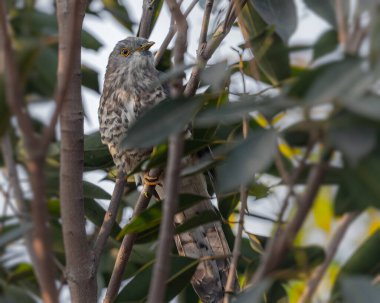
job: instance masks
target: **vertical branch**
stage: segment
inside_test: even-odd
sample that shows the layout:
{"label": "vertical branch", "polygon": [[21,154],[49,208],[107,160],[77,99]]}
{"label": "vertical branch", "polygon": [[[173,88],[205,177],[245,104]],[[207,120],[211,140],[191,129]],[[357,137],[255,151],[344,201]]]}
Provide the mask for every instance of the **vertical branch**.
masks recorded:
{"label": "vertical branch", "polygon": [[305,303],[310,302],[313,295],[317,289],[319,284],[335,255],[339,246],[343,239],[347,230],[352,222],[358,217],[359,213],[355,212],[353,213],[349,213],[344,215],[337,229],[331,239],[328,246],[326,253],[326,257],[323,263],[315,269],[308,283],[306,288],[299,301],[299,303]]}
{"label": "vertical branch", "polygon": [[159,246],[156,260],[153,271],[153,275],[149,291],[148,299],[148,303],[160,303],[164,302],[166,283],[170,268],[170,258],[169,254],[173,243],[174,229],[173,221],[176,210],[179,191],[179,182],[180,166],[183,150],[184,143],[182,134],[177,134],[170,137],[169,148],[169,155],[168,164],[166,169],[165,184],[167,184],[166,200],[163,206],[163,218],[160,226],[159,239]]}
{"label": "vertical branch", "polygon": [[347,38],[347,31],[346,18],[344,10],[344,8],[342,0],[335,0],[335,7],[337,23],[338,31],[338,38],[340,43],[344,48],[345,49],[346,48]]}
{"label": "vertical branch", "polygon": [[[68,86],[67,92],[63,97],[62,108],[60,113],[61,131],[60,188],[60,202],[66,261],[66,269],[72,302],[97,302],[97,291],[94,261],[86,238],[83,192],[83,144],[84,140],[83,125],[83,114],[81,94],[81,33],[86,1],[66,0],[57,0],[57,12],[59,31],[58,87]],[[72,71],[68,77],[68,83],[65,84],[65,69],[70,60],[74,60]],[[72,47],[72,55],[70,49]]]}
{"label": "vertical branch", "polygon": [[[148,298],[148,303],[159,303],[164,302],[166,281],[169,273],[170,266],[169,262],[170,258],[169,254],[172,246],[174,231],[173,221],[177,206],[179,191],[180,167],[184,145],[183,133],[179,133],[171,136],[169,139],[169,157],[166,169],[165,184],[167,185],[166,200],[163,206],[164,211],[159,233],[159,247],[157,255],[157,261],[154,266],[153,273]],[[174,64],[178,66],[182,65],[184,61],[184,57],[187,47],[187,34],[188,26],[186,18],[181,11],[179,6],[175,0],[166,0],[177,27],[178,32],[174,49]],[[179,77],[171,82],[171,97],[178,97],[183,93],[182,77]]]}
{"label": "vertical branch", "polygon": [[143,3],[143,11],[137,35],[139,37],[148,38],[151,32],[151,26],[155,11],[155,9],[159,3],[159,1],[157,0],[144,0]]}
{"label": "vertical branch", "polygon": [[31,205],[33,226],[31,247],[32,247],[34,259],[34,268],[37,274],[38,282],[41,289],[42,298],[44,302],[58,302],[57,290],[55,284],[54,266],[52,258],[52,251],[49,231],[48,226],[48,216],[46,202],[44,167],[44,156],[39,147],[39,141],[33,131],[32,121],[27,112],[27,109],[23,103],[22,94],[19,85],[20,81],[11,46],[6,20],[7,20],[5,2],[1,0],[0,5],[0,39],[1,51],[4,57],[5,67],[7,72],[6,81],[6,98],[12,112],[16,117],[18,125],[22,133],[28,159],[26,165],[28,170],[30,183],[33,193],[33,200]]}

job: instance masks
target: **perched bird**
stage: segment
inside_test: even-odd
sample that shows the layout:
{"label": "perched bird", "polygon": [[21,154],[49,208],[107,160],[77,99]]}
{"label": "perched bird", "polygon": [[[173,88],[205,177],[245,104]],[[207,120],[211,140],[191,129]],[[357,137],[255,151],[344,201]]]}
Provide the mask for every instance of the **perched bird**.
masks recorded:
{"label": "perched bird", "polygon": [[[103,90],[98,111],[101,137],[102,142],[107,145],[117,168],[129,172],[138,164],[151,153],[151,149],[132,149],[124,150],[119,147],[122,140],[130,127],[145,111],[166,98],[167,92],[160,83],[159,74],[154,65],[153,55],[149,50],[154,43],[142,38],[130,37],[117,43],[114,49],[110,54],[106,72]],[[219,222],[213,222],[175,236],[175,242],[180,255],[196,258],[219,256],[218,258],[202,261],[198,266],[191,282],[195,291],[203,302],[222,302],[224,294],[224,288],[227,279],[230,261],[228,257],[219,257],[230,255],[230,250]],[[200,195],[208,197],[205,179],[202,173],[194,176],[183,178],[180,182],[180,192]],[[175,224],[182,224],[187,220],[207,210],[216,211],[208,198],[189,209],[179,213],[175,217]],[[165,198],[165,189],[164,178],[159,179],[161,186],[155,187],[160,198]],[[195,156],[184,158],[184,165],[192,165]]]}

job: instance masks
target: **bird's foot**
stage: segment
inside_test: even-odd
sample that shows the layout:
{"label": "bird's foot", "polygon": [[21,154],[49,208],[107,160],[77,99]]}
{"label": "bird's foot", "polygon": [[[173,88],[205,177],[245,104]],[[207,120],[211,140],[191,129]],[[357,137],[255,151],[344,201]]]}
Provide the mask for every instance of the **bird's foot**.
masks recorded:
{"label": "bird's foot", "polygon": [[157,177],[153,177],[149,176],[149,174],[147,173],[145,174],[144,175],[144,185],[154,186],[161,185],[158,181],[159,181],[159,178]]}

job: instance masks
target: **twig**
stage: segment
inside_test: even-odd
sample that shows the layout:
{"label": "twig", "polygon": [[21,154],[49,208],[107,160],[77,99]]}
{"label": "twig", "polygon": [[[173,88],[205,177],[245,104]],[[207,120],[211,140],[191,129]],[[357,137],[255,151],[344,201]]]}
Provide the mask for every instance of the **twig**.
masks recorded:
{"label": "twig", "polygon": [[[236,273],[239,257],[241,253],[241,246],[244,227],[245,210],[247,209],[248,189],[242,185],[240,189],[240,206],[239,215],[238,228],[234,243],[232,255],[233,255],[228,274],[225,290],[224,303],[228,303],[230,300],[230,295],[234,293],[236,282]],[[249,127],[249,123],[246,117],[243,120],[243,136],[245,140],[248,135]],[[242,79],[243,83],[245,83],[245,79],[244,72],[240,64],[240,72]],[[243,93],[246,94],[246,87],[244,84],[243,89]],[[239,53],[240,62],[243,60]]]}
{"label": "twig", "polygon": [[[233,24],[235,17],[232,18],[230,15],[226,16],[225,22],[217,28],[212,37],[207,43],[202,52],[197,55],[197,61],[195,65],[192,70],[190,78],[186,86],[184,93],[185,96],[193,96],[195,93],[198,87],[201,73],[205,67],[207,62],[211,57],[215,51],[229,32]],[[246,4],[247,0],[241,0],[241,8]]]}
{"label": "twig", "polygon": [[[129,259],[135,239],[136,239],[137,234],[127,234],[123,239],[122,243],[118,252],[113,271],[111,277],[103,303],[111,303],[115,298],[117,294],[120,287],[124,271]],[[138,200],[136,203],[132,217],[133,219],[140,214],[148,205],[154,190],[154,186],[144,185],[143,189],[139,196]],[[153,178],[158,178],[161,173],[161,169],[153,169],[149,172],[149,176]]]}
{"label": "twig", "polygon": [[[174,36],[177,31],[177,29],[175,25],[174,18],[172,17],[170,26],[169,31],[159,49],[155,55],[155,66],[157,66],[161,59],[164,54],[165,51],[169,45]],[[193,0],[191,4],[189,6],[184,13],[184,16],[187,17],[199,1],[200,0]],[[179,4],[183,1],[180,1],[179,3]]]}
{"label": "twig", "polygon": [[335,255],[339,246],[343,239],[347,230],[352,222],[357,218],[360,213],[358,211],[353,213],[349,213],[344,215],[337,229],[331,239],[328,246],[325,259],[323,263],[315,269],[308,283],[306,288],[298,302],[301,303],[305,303],[310,302],[313,295],[317,289],[319,284]]}
{"label": "twig", "polygon": [[100,258],[106,244],[108,238],[110,234],[115,221],[117,212],[119,208],[120,202],[123,195],[125,183],[125,179],[124,178],[125,174],[123,172],[119,172],[112,195],[112,197],[107,211],[104,217],[103,222],[96,240],[94,247],[95,268],[98,268]]}
{"label": "twig", "polygon": [[263,256],[262,261],[251,282],[255,285],[260,282],[269,274],[274,271],[290,247],[296,235],[300,229],[307,215],[313,204],[314,200],[323,181],[328,167],[328,162],[333,151],[328,151],[320,162],[314,168],[310,173],[305,193],[302,197],[296,213],[293,219],[286,227],[284,231],[279,229],[275,236],[271,239]]}
{"label": "twig", "polygon": [[345,14],[342,0],[335,0],[335,7],[337,23],[338,31],[338,37],[340,44],[344,47],[342,48],[346,49],[347,37],[347,29],[346,22],[345,18],[346,18]]}

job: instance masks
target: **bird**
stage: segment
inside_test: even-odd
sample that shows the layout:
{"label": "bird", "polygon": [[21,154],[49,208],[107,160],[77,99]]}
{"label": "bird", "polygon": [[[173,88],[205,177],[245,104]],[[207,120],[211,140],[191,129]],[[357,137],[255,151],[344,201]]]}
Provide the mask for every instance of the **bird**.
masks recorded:
{"label": "bird", "polygon": [[[124,149],[119,146],[131,126],[147,111],[168,97],[168,90],[160,83],[160,72],[155,68],[153,55],[150,49],[155,42],[139,37],[129,37],[118,42],[110,54],[106,70],[98,114],[101,138],[102,143],[107,145],[117,169],[127,174],[142,161],[151,155],[152,148],[138,149]],[[203,225],[175,236],[175,242],[179,255],[194,258],[202,258],[206,260],[200,262],[191,280],[194,289],[202,302],[214,303],[223,301],[224,289],[227,279],[230,266],[230,249],[220,222],[219,221]],[[209,196],[204,175],[200,174],[180,179],[180,193],[188,193],[207,197]],[[217,211],[208,198],[196,205],[182,212],[176,214],[173,224],[178,225],[182,224],[191,218],[205,211]],[[148,178],[142,178],[147,184],[161,184],[156,187],[156,192],[161,199],[165,199],[165,186],[164,179],[161,175],[160,180],[152,180]],[[183,159],[183,165],[192,165],[196,160],[196,154]],[[239,289],[237,281],[234,289]]]}

